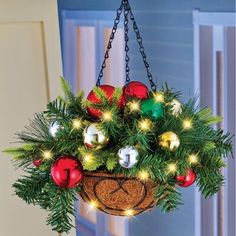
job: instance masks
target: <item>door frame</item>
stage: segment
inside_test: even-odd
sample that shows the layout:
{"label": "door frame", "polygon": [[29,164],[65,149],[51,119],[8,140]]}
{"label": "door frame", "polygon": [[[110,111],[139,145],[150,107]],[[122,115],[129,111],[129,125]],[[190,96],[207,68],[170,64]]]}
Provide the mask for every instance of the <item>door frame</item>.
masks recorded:
{"label": "door frame", "polygon": [[[202,12],[197,9],[193,11],[194,39],[194,88],[195,94],[199,95],[200,100],[202,96],[201,94],[200,85],[205,85],[207,81],[201,80],[200,73],[200,26],[209,26],[213,27],[213,36],[217,39],[213,43],[212,49],[213,53],[213,68],[212,72],[213,78],[212,88],[208,88],[213,91],[214,100],[213,101],[213,110],[215,113],[218,105],[216,101],[217,94],[216,87],[216,61],[215,56],[217,51],[221,51],[226,57],[226,45],[224,39],[225,27],[235,27],[235,13],[231,12]],[[217,231],[217,225],[220,219],[217,216],[217,197],[207,200],[203,199],[197,189],[195,189],[195,236],[206,236],[204,235],[213,236],[220,235]],[[225,178],[224,199],[224,203],[225,207],[224,212],[224,235],[228,236],[228,232],[235,231],[234,225],[229,223],[230,211],[235,211],[235,197],[236,188],[231,186],[236,186],[236,171],[235,173],[236,163],[234,159],[226,161],[235,167],[229,171],[235,172],[229,176],[227,168],[224,171]],[[225,116],[224,128],[228,129],[227,118],[227,110],[224,110]],[[225,69],[223,77],[227,80],[227,73]],[[206,99],[212,100],[212,96],[203,94],[209,97]],[[225,99],[229,99],[226,92]],[[236,130],[232,131],[235,133]],[[227,87],[227,84],[224,89]]]}
{"label": "door frame", "polygon": [[[59,78],[62,74],[61,52],[58,15],[57,0],[19,0],[8,0],[10,1],[0,0],[0,24],[5,24],[8,26],[15,24],[21,26],[23,30],[28,29],[26,24],[35,25],[35,29],[40,30],[40,42],[42,42],[42,52],[42,56],[40,60],[42,60],[45,71],[40,79],[45,85],[46,94],[45,99],[41,97],[35,98],[44,102],[46,108],[46,103],[58,96],[60,92],[60,85]],[[54,234],[44,221],[43,214],[38,215],[37,211],[32,212],[34,219],[35,225],[31,226],[35,232],[35,235],[39,235],[42,230],[40,224],[44,225],[45,229],[44,233],[48,232],[48,235]],[[12,209],[13,206],[9,205],[7,213],[2,212],[7,221],[11,222],[13,228],[16,227],[14,221],[13,217],[8,214],[16,212],[16,208]],[[24,214],[28,214],[28,211],[19,213],[23,216],[17,219],[19,225],[19,221],[22,228],[27,228],[29,223],[24,218]],[[21,201],[17,199],[13,199],[14,203],[18,205],[20,210],[23,210],[30,207],[26,205],[21,206]],[[13,167],[6,166],[5,169],[10,168],[11,172],[7,174],[15,180],[19,173],[13,173]],[[19,227],[15,231],[15,235],[21,235],[22,231]],[[11,95],[15,99],[15,103],[18,105],[18,99],[15,94]],[[12,70],[17,71],[15,64],[10,64]],[[12,182],[5,182],[5,186],[11,186]],[[19,59],[24,60],[24,53],[21,54]],[[21,81],[21,77],[15,77],[15,80]],[[26,85],[25,92],[27,94],[28,87]],[[30,92],[27,96],[31,99]],[[11,202],[4,202],[5,204],[9,204]],[[2,81],[8,78],[1,78]],[[36,42],[32,42],[36,47]],[[20,44],[16,45],[16,47],[20,47]],[[27,68],[22,68],[22,70],[27,70]],[[36,72],[32,73],[32,78]],[[8,94],[12,94],[11,89]],[[12,87],[16,86],[13,82]],[[41,208],[38,210],[44,212]],[[74,235],[72,231],[70,236]],[[25,24],[27,28],[23,28]],[[8,198],[12,198],[11,194]],[[35,51],[31,53],[34,55]],[[36,68],[39,65],[35,65]],[[37,90],[42,88],[36,88]],[[37,227],[39,228],[37,232]]]}

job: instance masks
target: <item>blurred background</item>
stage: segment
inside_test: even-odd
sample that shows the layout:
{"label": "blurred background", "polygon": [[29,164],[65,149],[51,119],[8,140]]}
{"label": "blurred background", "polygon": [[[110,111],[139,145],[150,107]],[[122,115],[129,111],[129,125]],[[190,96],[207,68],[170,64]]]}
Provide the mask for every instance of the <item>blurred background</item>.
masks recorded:
{"label": "blurred background", "polygon": [[[45,104],[59,94],[58,77],[63,74],[72,85],[74,91],[83,90],[88,93],[94,85],[101,65],[106,46],[120,0],[20,0],[0,0],[0,105],[1,109],[0,136],[0,149],[14,144],[14,133],[21,130],[34,113],[45,109]],[[182,90],[184,102],[198,93],[200,105],[212,107],[214,114],[225,116],[221,126],[227,131],[235,133],[236,114],[235,105],[236,100],[235,49],[235,0],[181,0],[177,1],[169,0],[130,0],[142,35],[153,75],[159,88],[166,82],[176,90]],[[99,212],[88,212],[86,204],[79,200],[75,205],[77,210],[76,229],[69,235],[89,236],[236,236],[235,173],[235,160],[227,160],[228,167],[224,172],[226,180],[224,189],[215,197],[210,200],[201,199],[196,186],[182,190],[184,204],[178,211],[168,214],[161,213],[158,209],[130,220],[109,216]],[[0,164],[0,236],[44,236],[55,235],[45,224],[46,214],[39,209],[27,206],[13,195],[11,185],[21,172],[15,171],[9,158],[1,153]],[[104,83],[114,85],[124,85],[124,58],[123,25],[121,21],[104,77]],[[130,34],[130,56],[131,80],[137,80],[148,84],[135,36]]]}

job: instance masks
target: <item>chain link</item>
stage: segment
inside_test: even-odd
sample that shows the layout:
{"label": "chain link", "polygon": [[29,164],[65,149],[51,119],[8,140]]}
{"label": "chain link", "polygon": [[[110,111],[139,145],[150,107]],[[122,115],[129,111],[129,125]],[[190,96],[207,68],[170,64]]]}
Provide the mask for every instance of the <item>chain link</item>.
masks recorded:
{"label": "chain link", "polygon": [[107,47],[104,58],[101,68],[97,81],[96,86],[100,86],[101,82],[101,79],[103,78],[104,72],[103,74],[105,67],[106,69],[106,62],[109,57],[109,53],[112,47],[112,43],[115,37],[115,33],[116,33],[122,12],[123,8],[123,0],[120,6],[117,10],[117,15],[114,21],[114,24],[112,30]]}
{"label": "chain link", "polygon": [[144,65],[146,69],[148,78],[151,86],[152,91],[156,91],[157,87],[153,80],[153,77],[150,71],[149,67],[150,67],[148,62],[147,61],[147,56],[145,52],[145,49],[143,45],[143,40],[140,34],[140,32],[136,22],[135,19],[135,18],[130,6],[130,18],[133,23],[133,28],[136,35],[136,39],[139,45],[139,50],[143,59]]}
{"label": "chain link", "polygon": [[128,54],[129,50],[128,41],[129,41],[129,37],[128,32],[129,34],[129,28],[128,26],[129,22],[129,18],[130,8],[127,1],[124,1],[124,31],[125,47],[125,56],[126,68],[125,66],[126,70],[126,84],[130,82],[130,78],[129,73],[130,72],[129,61],[130,59]]}
{"label": "chain link", "polygon": [[128,0],[122,0],[121,5],[117,10],[117,14],[111,34],[109,40],[102,65],[98,78],[96,85],[98,86],[101,84],[101,80],[103,77],[103,72],[106,67],[106,61],[109,57],[109,53],[112,47],[112,43],[115,37],[115,34],[117,30],[121,15],[124,9],[124,30],[125,48],[126,78],[126,84],[130,82],[130,75],[129,77],[130,69],[129,64],[130,58],[128,54],[129,50],[128,41],[129,43],[129,35],[128,37],[129,30],[129,26],[128,28],[129,22],[129,14],[131,20],[133,24],[133,29],[136,35],[136,39],[139,45],[139,50],[143,59],[144,65],[146,69],[148,78],[151,86],[152,91],[156,91],[157,87],[153,80],[153,77],[150,71],[149,67],[150,67],[148,62],[147,61],[147,57],[143,44],[143,40],[140,34],[140,33],[139,29],[135,20],[135,18]]}

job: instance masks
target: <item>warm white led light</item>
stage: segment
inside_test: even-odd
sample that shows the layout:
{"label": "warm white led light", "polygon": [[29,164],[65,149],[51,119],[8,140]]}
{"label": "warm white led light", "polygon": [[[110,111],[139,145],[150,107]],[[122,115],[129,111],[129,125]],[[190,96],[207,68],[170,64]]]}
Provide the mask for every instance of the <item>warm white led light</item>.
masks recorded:
{"label": "warm white led light", "polygon": [[198,159],[199,159],[197,154],[191,154],[190,156],[189,154],[188,161],[190,164],[194,164],[198,163]]}
{"label": "warm white led light", "polygon": [[46,159],[51,159],[52,158],[52,154],[51,151],[47,150],[45,151],[43,151],[43,158]]}
{"label": "warm white led light", "polygon": [[167,166],[167,170],[168,174],[172,174],[176,172],[177,170],[177,165],[174,163],[172,163]]}
{"label": "warm white led light", "polygon": [[185,130],[193,128],[192,127],[192,120],[188,119],[187,119],[183,121],[183,127]]}
{"label": "warm white led light", "polygon": [[126,209],[128,210],[124,210],[126,211],[124,212],[127,217],[132,217],[134,214],[134,210],[132,209]]}
{"label": "warm white led light", "polygon": [[146,131],[150,130],[151,126],[151,121],[147,119],[143,120],[142,119],[139,123],[139,128],[144,131]]}
{"label": "warm white led light", "polygon": [[143,170],[141,170],[138,174],[137,176],[140,180],[145,181],[149,180],[149,176],[150,176],[148,172],[149,171]]}
{"label": "warm white led light", "polygon": [[84,159],[85,162],[91,162],[93,160],[93,156],[90,154],[86,154],[88,155],[85,155],[83,159]]}
{"label": "warm white led light", "polygon": [[112,119],[112,113],[110,112],[104,112],[103,115],[103,120],[107,121],[111,121]]}
{"label": "warm white led light", "polygon": [[156,93],[152,96],[154,96],[154,100],[157,102],[164,102],[164,95],[163,94],[159,92],[160,93]]}
{"label": "warm white led light", "polygon": [[140,110],[140,106],[139,102],[133,101],[135,102],[132,102],[128,105],[130,105],[130,109],[133,113],[133,111],[137,111]]}
{"label": "warm white led light", "polygon": [[91,201],[89,204],[90,209],[97,209],[98,207],[98,203],[95,201]]}
{"label": "warm white led light", "polygon": [[81,120],[77,119],[73,120],[73,128],[76,129],[80,129],[82,125]]}

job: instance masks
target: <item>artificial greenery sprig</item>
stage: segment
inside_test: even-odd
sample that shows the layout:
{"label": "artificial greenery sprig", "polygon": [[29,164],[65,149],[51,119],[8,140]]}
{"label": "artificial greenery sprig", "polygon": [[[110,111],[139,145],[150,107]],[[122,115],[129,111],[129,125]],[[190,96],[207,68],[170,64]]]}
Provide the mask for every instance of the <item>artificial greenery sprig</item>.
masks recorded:
{"label": "artificial greenery sprig", "polygon": [[[206,197],[212,196],[219,190],[224,181],[220,169],[225,166],[224,158],[232,154],[231,137],[229,133],[224,134],[223,130],[215,130],[211,125],[221,121],[221,117],[213,116],[209,108],[199,109],[194,99],[181,106],[181,112],[174,114],[171,102],[175,99],[179,100],[180,92],[174,92],[166,86],[156,93],[150,92],[149,97],[163,104],[164,116],[159,119],[154,119],[148,115],[141,112],[139,99],[127,99],[125,109],[117,108],[117,103],[123,91],[118,87],[115,91],[112,100],[108,100],[106,94],[98,86],[93,91],[102,102],[94,104],[84,99],[82,92],[74,96],[68,83],[61,77],[62,88],[65,94],[64,98],[60,97],[48,104],[46,111],[36,115],[29,126],[21,133],[17,134],[19,141],[25,143],[19,147],[5,150],[5,152],[13,156],[16,166],[24,168],[26,175],[18,179],[14,185],[16,195],[28,203],[37,205],[49,211],[48,222],[56,232],[68,232],[72,226],[70,215],[74,214],[74,204],[77,194],[80,190],[79,186],[73,189],[62,189],[54,184],[50,175],[51,166],[56,159],[62,155],[70,155],[79,159],[83,165],[84,170],[89,172],[98,171],[104,171],[115,174],[124,174],[128,176],[139,178],[139,173],[143,171],[147,172],[150,179],[158,184],[155,190],[156,204],[164,211],[172,211],[182,204],[180,191],[176,186],[175,176],[185,174],[186,169],[193,169],[197,174],[196,182],[202,194]],[[109,143],[104,149],[89,149],[84,145],[83,132],[84,128],[95,122],[109,137]],[[128,145],[136,147],[139,153],[138,163],[130,169],[126,169],[119,165],[117,153],[119,149]],[[160,137],[163,133],[169,131],[175,132],[181,142],[179,148],[174,151],[160,147]],[[94,121],[87,112],[88,107],[102,110],[101,119]],[[50,132],[50,127],[55,121],[60,126],[55,137]],[[42,164],[36,168],[32,164],[38,158],[42,158]]]}

